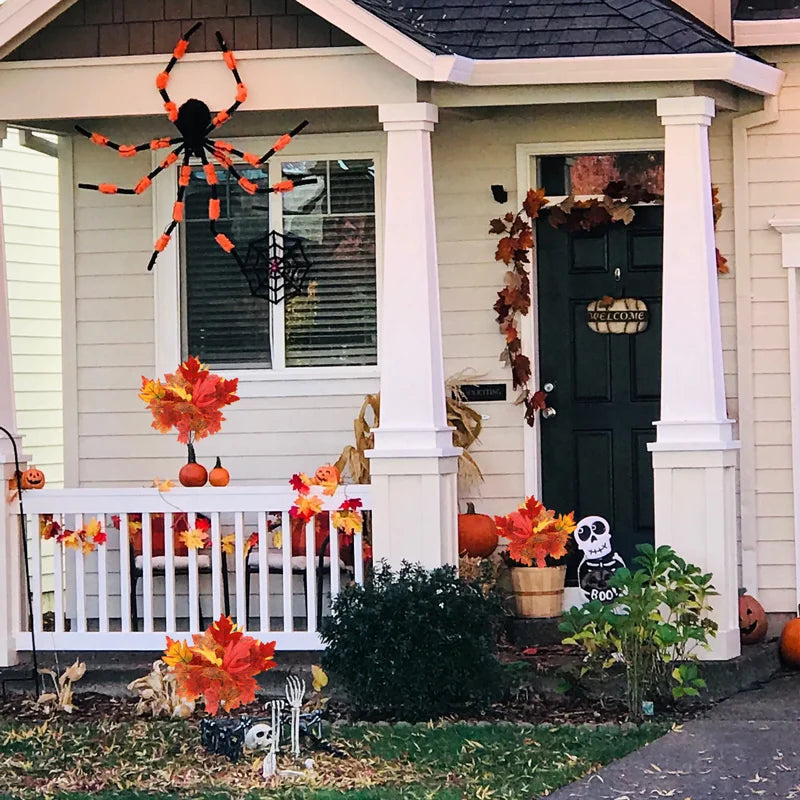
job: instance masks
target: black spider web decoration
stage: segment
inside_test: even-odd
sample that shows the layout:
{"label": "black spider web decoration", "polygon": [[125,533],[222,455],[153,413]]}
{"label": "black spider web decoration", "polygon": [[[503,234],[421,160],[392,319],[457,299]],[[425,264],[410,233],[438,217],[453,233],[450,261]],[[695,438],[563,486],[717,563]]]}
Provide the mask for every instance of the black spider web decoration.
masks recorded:
{"label": "black spider web decoration", "polygon": [[312,265],[304,252],[301,238],[292,234],[283,234],[273,230],[265,235],[249,242],[246,255],[240,264],[241,269],[248,283],[252,295],[264,299],[273,304],[306,294],[308,287],[308,275]]}

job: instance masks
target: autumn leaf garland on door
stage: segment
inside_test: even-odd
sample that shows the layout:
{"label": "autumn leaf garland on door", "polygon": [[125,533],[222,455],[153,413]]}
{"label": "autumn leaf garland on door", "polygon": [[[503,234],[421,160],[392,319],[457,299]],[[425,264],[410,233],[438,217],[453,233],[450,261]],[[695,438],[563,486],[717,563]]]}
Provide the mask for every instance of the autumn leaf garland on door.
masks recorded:
{"label": "autumn leaf garland on door", "polygon": [[505,346],[501,354],[501,360],[511,368],[513,388],[521,391],[516,402],[525,406],[525,418],[529,425],[534,425],[536,411],[543,407],[543,397],[541,392],[530,392],[531,366],[530,360],[522,351],[522,343],[519,335],[520,319],[530,312],[531,299],[529,271],[527,266],[530,262],[529,252],[533,249],[533,221],[538,218],[541,208],[548,203],[543,190],[530,189],[527,194],[521,210],[515,214],[508,212],[504,217],[490,220],[490,233],[500,236],[494,258],[509,267],[504,276],[504,288],[499,292],[494,307],[501,332],[505,337]]}

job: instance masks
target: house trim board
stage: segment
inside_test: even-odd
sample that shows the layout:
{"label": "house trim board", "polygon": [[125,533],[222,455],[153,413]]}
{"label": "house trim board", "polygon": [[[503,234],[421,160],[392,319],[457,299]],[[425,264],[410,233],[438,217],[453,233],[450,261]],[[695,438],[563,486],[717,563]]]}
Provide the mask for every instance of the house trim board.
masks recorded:
{"label": "house trim board", "polygon": [[733,25],[734,37],[734,44],[738,47],[771,46],[794,45],[800,44],[800,19],[771,19],[769,20],[748,20],[734,21]]}
{"label": "house trim board", "polygon": [[[664,138],[592,140],[561,142],[545,142],[533,144],[517,144],[516,151],[517,192],[517,209],[521,208],[528,189],[538,187],[538,176],[532,174],[533,158],[549,155],[657,150],[664,150]],[[531,376],[530,385],[533,391],[539,390],[542,377],[539,368],[539,345],[537,325],[538,317],[538,295],[536,230],[534,225],[533,233],[534,243],[530,268],[531,312],[523,318],[520,332],[523,352],[528,353],[531,363]],[[542,485],[541,470],[541,450],[540,427],[543,422],[540,415],[534,426],[528,425],[520,414],[523,431],[523,480],[525,495],[540,497]]]}

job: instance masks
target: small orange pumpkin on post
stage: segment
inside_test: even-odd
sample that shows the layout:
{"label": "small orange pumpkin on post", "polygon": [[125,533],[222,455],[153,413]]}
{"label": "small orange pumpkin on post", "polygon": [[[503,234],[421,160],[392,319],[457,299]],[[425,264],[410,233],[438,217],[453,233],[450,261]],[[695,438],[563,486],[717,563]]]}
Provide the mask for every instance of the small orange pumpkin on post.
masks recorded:
{"label": "small orange pumpkin on post", "polygon": [[21,485],[22,489],[42,489],[45,485],[45,476],[42,471],[34,467],[30,467],[21,473]]}
{"label": "small orange pumpkin on post", "polygon": [[228,485],[230,481],[230,475],[227,469],[222,466],[220,457],[217,456],[215,465],[210,472],[208,478],[210,485],[217,487],[223,487]]}
{"label": "small orange pumpkin on post", "polygon": [[208,475],[206,468],[197,462],[194,447],[192,443],[188,443],[188,462],[181,469],[179,473],[179,482],[185,487],[199,487],[205,485]]}
{"label": "small orange pumpkin on post", "polygon": [[497,547],[499,539],[494,520],[488,515],[475,513],[474,503],[469,502],[467,506],[467,512],[458,516],[458,545],[459,553],[474,557],[485,558],[491,555]]}

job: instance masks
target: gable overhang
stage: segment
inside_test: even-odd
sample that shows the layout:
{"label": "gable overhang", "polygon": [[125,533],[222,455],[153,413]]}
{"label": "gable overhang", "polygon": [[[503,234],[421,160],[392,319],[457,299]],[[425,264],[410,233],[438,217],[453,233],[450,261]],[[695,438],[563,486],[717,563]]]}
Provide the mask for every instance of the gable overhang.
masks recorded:
{"label": "gable overhang", "polygon": [[3,58],[25,41],[74,4],[78,0],[8,0],[0,6],[0,58]]}

